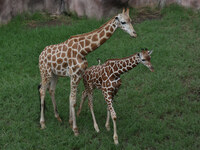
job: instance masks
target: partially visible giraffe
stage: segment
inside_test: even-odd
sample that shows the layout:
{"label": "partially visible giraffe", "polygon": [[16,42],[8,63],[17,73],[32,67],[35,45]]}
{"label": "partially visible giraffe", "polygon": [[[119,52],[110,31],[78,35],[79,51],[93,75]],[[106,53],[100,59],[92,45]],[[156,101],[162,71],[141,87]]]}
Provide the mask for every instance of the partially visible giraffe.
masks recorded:
{"label": "partially visible giraffe", "polygon": [[75,108],[77,87],[80,80],[84,72],[88,65],[87,61],[85,57],[88,53],[92,52],[110,38],[117,28],[119,27],[128,33],[133,37],[136,37],[137,35],[131,24],[131,20],[129,16],[129,8],[126,12],[123,8],[123,12],[117,15],[110,20],[99,28],[91,32],[70,37],[67,41],[59,44],[47,46],[41,53],[39,57],[39,66],[41,77],[41,82],[39,87],[41,103],[41,115],[40,119],[41,129],[45,128],[44,109],[44,101],[46,90],[48,88],[51,97],[54,109],[55,117],[61,122],[57,109],[56,105],[55,96],[55,90],[57,82],[59,76],[66,77],[64,76],[69,76],[71,80],[70,83],[71,90],[69,99],[70,101],[70,105],[69,122],[74,132],[75,136],[79,135],[78,134],[78,129],[76,123]]}
{"label": "partially visible giraffe", "polygon": [[135,67],[140,63],[144,64],[146,66],[153,72],[154,70],[152,65],[151,64],[150,60],[150,56],[152,52],[147,49],[145,49],[140,52],[125,58],[119,59],[113,59],[107,60],[104,64],[90,67],[91,68],[86,69],[86,70],[83,76],[83,80],[85,88],[85,89],[82,93],[82,98],[79,109],[77,113],[78,117],[81,111],[82,107],[82,106],[87,96],[88,96],[88,105],[90,108],[94,124],[94,127],[97,132],[99,132],[99,129],[97,124],[96,121],[93,109],[93,89],[97,88],[102,90],[102,94],[104,95],[105,100],[107,104],[107,117],[105,127],[106,125],[107,130],[110,130],[109,122],[110,114],[113,121],[114,130],[114,134],[113,138],[115,144],[118,144],[118,140],[116,124],[116,119],[117,117],[114,109],[112,105],[112,103],[114,96],[117,93],[121,83],[120,75],[130,70]]}

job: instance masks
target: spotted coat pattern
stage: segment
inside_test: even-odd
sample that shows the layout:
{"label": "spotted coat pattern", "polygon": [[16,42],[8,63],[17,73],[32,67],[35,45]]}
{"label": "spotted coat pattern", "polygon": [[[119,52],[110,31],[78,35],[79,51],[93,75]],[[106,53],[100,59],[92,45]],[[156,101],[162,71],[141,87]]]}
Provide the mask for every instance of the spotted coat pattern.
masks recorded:
{"label": "spotted coat pattern", "polygon": [[115,96],[118,91],[119,87],[121,86],[121,82],[120,75],[128,71],[137,66],[140,62],[145,60],[147,62],[145,62],[148,68],[153,69],[153,68],[150,62],[150,55],[148,55],[149,51],[148,50],[137,53],[128,57],[120,59],[111,59],[105,62],[104,64],[90,67],[85,72],[83,76],[83,80],[85,88],[85,89],[82,94],[82,100],[78,111],[78,115],[80,114],[82,107],[83,103],[88,95],[88,102],[92,115],[94,123],[94,127],[98,133],[99,129],[97,124],[96,121],[93,110],[93,89],[97,88],[101,90],[108,107],[106,126],[108,130],[110,129],[109,124],[109,113],[110,113],[113,120],[114,130],[114,135],[113,137],[116,144],[118,143],[118,138],[116,128],[116,119],[117,117],[114,109],[112,105],[114,96]]}
{"label": "spotted coat pattern", "polygon": [[[75,135],[78,135],[78,129],[76,123],[75,108],[77,87],[80,80],[82,76],[88,65],[87,61],[85,56],[96,49],[112,36],[112,35],[118,27],[122,28],[123,30],[127,30],[131,36],[136,36],[135,32],[131,24],[130,25],[130,20],[128,12],[123,11],[123,13],[117,15],[120,17],[114,17],[106,23],[99,28],[91,32],[70,37],[69,39],[62,43],[48,46],[42,51],[39,57],[39,66],[41,78],[41,88],[39,89],[40,93],[41,105],[41,115],[40,119],[41,129],[45,128],[44,109],[44,101],[46,90],[48,88],[51,97],[54,109],[55,116],[60,122],[61,120],[57,111],[56,103],[55,98],[55,90],[58,78],[59,77],[64,77],[69,76],[71,80],[70,86],[71,90],[69,100],[70,98],[70,105],[69,122],[73,130]],[[120,26],[120,19],[127,21],[127,25],[124,27]]]}

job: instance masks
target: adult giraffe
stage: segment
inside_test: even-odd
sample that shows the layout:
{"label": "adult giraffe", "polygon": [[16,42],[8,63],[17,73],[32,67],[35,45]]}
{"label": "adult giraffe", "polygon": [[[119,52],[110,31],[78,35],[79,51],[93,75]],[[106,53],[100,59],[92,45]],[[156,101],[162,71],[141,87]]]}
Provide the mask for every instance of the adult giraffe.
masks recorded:
{"label": "adult giraffe", "polygon": [[60,122],[62,121],[59,116],[56,105],[55,96],[55,89],[57,81],[59,76],[63,76],[64,77],[69,76],[71,80],[70,84],[71,89],[69,98],[70,102],[69,122],[76,137],[79,133],[76,123],[75,108],[77,87],[79,82],[82,77],[82,75],[86,69],[88,65],[87,61],[85,56],[96,49],[112,36],[112,35],[118,27],[130,34],[131,37],[136,37],[137,35],[131,23],[131,20],[129,16],[129,8],[126,12],[123,8],[123,12],[117,15],[110,20],[99,28],[91,32],[78,35],[70,37],[67,41],[59,44],[47,46],[41,53],[39,57],[39,66],[41,77],[41,82],[39,88],[41,103],[41,111],[40,124],[42,129],[46,128],[45,127],[44,110],[44,101],[46,90],[48,88],[51,97],[54,109],[55,116]]}

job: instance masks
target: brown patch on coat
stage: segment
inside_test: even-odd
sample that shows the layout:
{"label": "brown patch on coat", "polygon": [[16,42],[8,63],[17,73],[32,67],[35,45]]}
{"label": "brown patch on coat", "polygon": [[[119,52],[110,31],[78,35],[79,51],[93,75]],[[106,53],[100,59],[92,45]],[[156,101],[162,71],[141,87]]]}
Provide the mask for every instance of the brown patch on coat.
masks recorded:
{"label": "brown patch on coat", "polygon": [[109,32],[107,32],[106,35],[107,37],[111,37],[109,36],[113,35]]}
{"label": "brown patch on coat", "polygon": [[89,40],[85,40],[85,46],[87,46],[91,43],[90,42]]}
{"label": "brown patch on coat", "polygon": [[63,51],[67,51],[67,46],[65,44],[63,47]]}
{"label": "brown patch on coat", "polygon": [[64,61],[62,60],[64,59],[60,58],[58,60],[57,58],[57,63],[60,64]]}
{"label": "brown patch on coat", "polygon": [[101,45],[108,39],[104,38],[100,40],[100,43]]}
{"label": "brown patch on coat", "polygon": [[75,59],[71,60],[73,61],[73,65],[76,65],[77,63]]}
{"label": "brown patch on coat", "polygon": [[87,52],[88,53],[92,50],[89,48],[85,48],[85,49]]}
{"label": "brown patch on coat", "polygon": [[67,54],[63,53],[62,52],[61,57],[65,57],[65,55]]}
{"label": "brown patch on coat", "polygon": [[72,59],[69,59],[68,63],[69,61],[69,66],[72,66]]}
{"label": "brown patch on coat", "polygon": [[85,70],[88,66],[88,62],[84,63],[81,65],[81,68]]}
{"label": "brown patch on coat", "polygon": [[62,50],[62,46],[60,46],[57,48],[61,51]]}
{"label": "brown patch on coat", "polygon": [[71,57],[71,53],[72,49],[70,47],[67,52],[67,57],[70,58]]}
{"label": "brown patch on coat", "polygon": [[65,61],[62,65],[63,68],[67,68],[68,65]]}
{"label": "brown patch on coat", "polygon": [[105,35],[105,31],[103,30],[100,34],[100,38],[101,38]]}
{"label": "brown patch on coat", "polygon": [[78,45],[76,42],[72,47],[73,49],[77,49]]}
{"label": "brown patch on coat", "polygon": [[94,50],[98,48],[97,44],[91,44],[92,50]]}
{"label": "brown patch on coat", "polygon": [[109,30],[109,25],[104,29],[107,31]]}
{"label": "brown patch on coat", "polygon": [[72,57],[76,57],[77,53],[77,51],[72,51]]}
{"label": "brown patch on coat", "polygon": [[72,41],[71,39],[68,45],[70,47],[71,47],[73,43],[73,39]]}
{"label": "brown patch on coat", "polygon": [[53,63],[53,67],[56,68],[57,64],[55,63]]}
{"label": "brown patch on coat", "polygon": [[61,66],[59,64],[56,69],[59,70],[61,69]]}
{"label": "brown patch on coat", "polygon": [[98,35],[96,33],[94,36],[93,34],[92,41],[98,41]]}
{"label": "brown patch on coat", "polygon": [[110,28],[111,33],[112,32],[114,31],[114,30],[112,26]]}
{"label": "brown patch on coat", "polygon": [[81,41],[80,44],[83,49],[84,47],[84,41]]}
{"label": "brown patch on coat", "polygon": [[51,49],[49,49],[48,48],[47,53],[51,53]]}
{"label": "brown patch on coat", "polygon": [[61,52],[57,53],[57,58],[60,57],[61,54],[59,53]]}
{"label": "brown patch on coat", "polygon": [[84,49],[83,51],[82,49],[81,54],[85,56],[87,53]]}
{"label": "brown patch on coat", "polygon": [[51,60],[51,55],[48,55],[47,58],[49,60]]}
{"label": "brown patch on coat", "polygon": [[48,67],[51,67],[51,63],[49,61],[47,64]]}
{"label": "brown patch on coat", "polygon": [[82,57],[79,53],[77,56],[78,63],[80,63],[84,60],[82,60]]}
{"label": "brown patch on coat", "polygon": [[117,71],[118,68],[115,64],[113,68],[115,72],[116,71]]}

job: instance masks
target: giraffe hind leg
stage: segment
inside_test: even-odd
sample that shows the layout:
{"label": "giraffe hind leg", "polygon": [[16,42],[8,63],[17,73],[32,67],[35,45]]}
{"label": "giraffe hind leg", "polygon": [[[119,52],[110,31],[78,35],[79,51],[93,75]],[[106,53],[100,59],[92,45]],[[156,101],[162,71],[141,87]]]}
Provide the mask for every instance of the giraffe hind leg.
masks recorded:
{"label": "giraffe hind leg", "polygon": [[[41,82],[38,86],[38,89],[39,101],[41,103],[41,99],[40,94]],[[47,110],[45,100],[44,103],[44,114],[46,110]],[[40,105],[40,112],[41,110],[41,104]]]}
{"label": "giraffe hind leg", "polygon": [[49,87],[50,83],[50,76],[46,75],[47,76],[42,76],[42,80],[40,89],[39,90],[41,103],[41,107],[40,111],[41,109],[40,114],[41,114],[40,118],[40,121],[41,129],[44,129],[46,127],[45,124],[45,120],[44,115],[45,109],[44,105],[45,107],[45,99],[46,91]]}
{"label": "giraffe hind leg", "polygon": [[92,113],[93,123],[94,127],[97,133],[99,132],[99,128],[97,123],[96,120],[94,113],[93,106],[93,95],[92,90],[90,93],[89,91],[88,100],[88,106],[90,107],[91,115]]}
{"label": "giraffe hind leg", "polygon": [[108,132],[109,130],[110,132],[110,123],[109,122],[110,118],[110,114],[108,106],[107,109],[107,117],[105,126]]}
{"label": "giraffe hind leg", "polygon": [[54,110],[55,117],[56,117],[59,122],[63,122],[62,121],[57,110],[57,107],[55,97],[55,90],[58,78],[57,76],[53,76],[51,79],[49,88],[49,92],[51,97]]}

